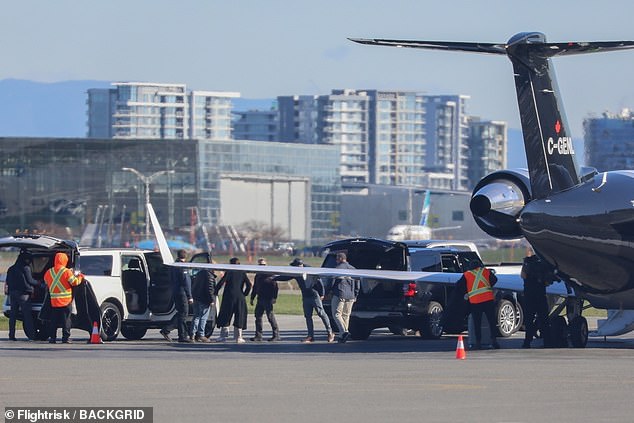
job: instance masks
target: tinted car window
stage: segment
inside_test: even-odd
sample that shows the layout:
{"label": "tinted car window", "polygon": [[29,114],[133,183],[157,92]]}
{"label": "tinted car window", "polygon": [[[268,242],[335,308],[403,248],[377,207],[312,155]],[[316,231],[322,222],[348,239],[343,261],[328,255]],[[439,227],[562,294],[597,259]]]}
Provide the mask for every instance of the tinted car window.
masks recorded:
{"label": "tinted car window", "polygon": [[336,261],[336,253],[330,252],[325,258],[323,262],[321,267],[326,268],[335,268],[337,264]]}
{"label": "tinted car window", "polygon": [[420,248],[413,248],[409,247],[410,259],[410,267],[412,271],[417,271],[438,272],[442,271],[442,265],[439,254],[435,253],[430,253],[430,249]]}
{"label": "tinted car window", "polygon": [[462,273],[461,270],[460,265],[457,260],[455,256],[451,255],[443,255],[442,258],[442,262],[443,272],[456,273]]}
{"label": "tinted car window", "polygon": [[325,258],[322,267],[327,268],[334,268],[337,266],[336,259],[336,253],[341,252],[346,253],[348,263],[358,269],[371,269],[394,270],[406,270],[405,263],[404,253],[402,248],[387,248],[389,249],[377,248],[372,245],[367,245],[360,244],[346,250],[339,250],[335,251],[331,250]]}
{"label": "tinted car window", "polygon": [[160,254],[154,253],[145,254],[147,264],[149,268],[149,275],[152,281],[161,285],[170,283],[169,276],[168,266],[164,265],[162,260]]}
{"label": "tinted car window", "polygon": [[96,255],[94,256],[84,256],[80,258],[80,268],[82,273],[86,275],[99,276],[110,276],[112,273],[113,260],[111,255]]}
{"label": "tinted car window", "polygon": [[468,252],[464,252],[459,255],[460,263],[463,269],[466,269],[466,260],[473,261],[477,261],[481,263],[481,259],[480,258],[475,252],[470,251]]}

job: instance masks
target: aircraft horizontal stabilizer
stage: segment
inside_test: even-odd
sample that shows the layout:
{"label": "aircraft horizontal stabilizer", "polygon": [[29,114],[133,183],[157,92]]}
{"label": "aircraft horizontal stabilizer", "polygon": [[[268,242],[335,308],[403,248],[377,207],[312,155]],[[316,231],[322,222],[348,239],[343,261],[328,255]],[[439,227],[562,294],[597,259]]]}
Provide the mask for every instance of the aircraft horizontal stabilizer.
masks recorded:
{"label": "aircraft horizontal stabilizer", "polygon": [[532,36],[541,36],[540,42],[530,43],[523,43],[524,49],[544,57],[551,57],[563,55],[573,55],[600,52],[634,49],[634,41],[604,41],[582,42],[547,43],[542,34],[529,34],[521,33],[512,38],[506,43],[453,42],[447,41],[406,40],[388,39],[379,39],[349,38],[349,40],[360,44],[384,46],[429,49],[452,51],[460,51],[491,54],[509,54],[507,49],[519,40],[524,42]]}
{"label": "aircraft horizontal stabilizer", "polygon": [[572,55],[598,52],[617,51],[621,50],[634,49],[634,41],[596,41],[592,42],[579,42],[557,43],[546,43],[541,46],[544,54],[549,57],[564,55]]}
{"label": "aircraft horizontal stabilizer", "polygon": [[480,53],[497,54],[507,54],[505,48],[505,44],[493,43],[454,42],[436,41],[408,40],[373,39],[349,38],[349,40],[360,44],[399,47],[447,50],[463,51]]}

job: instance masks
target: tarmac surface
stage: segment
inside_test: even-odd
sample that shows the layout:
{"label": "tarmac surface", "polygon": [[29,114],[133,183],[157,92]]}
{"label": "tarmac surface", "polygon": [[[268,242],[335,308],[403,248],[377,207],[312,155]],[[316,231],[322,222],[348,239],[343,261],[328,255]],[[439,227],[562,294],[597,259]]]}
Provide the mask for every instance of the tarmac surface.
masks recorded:
{"label": "tarmac surface", "polygon": [[[439,341],[422,340],[414,336],[397,336],[378,329],[367,341],[327,344],[320,320],[316,319],[317,341],[308,345],[299,343],[306,333],[303,318],[299,316],[278,316],[283,338],[282,342],[189,344],[167,343],[154,329],[141,341],[122,340],[98,345],[87,345],[88,333],[74,329],[72,345],[8,340],[7,332],[0,332],[0,403],[6,407],[25,406],[71,407],[108,406],[153,407],[154,422],[459,422],[634,422],[634,335],[591,340],[585,349],[520,349],[523,332],[501,340],[501,350],[467,351],[465,360],[456,360],[457,336],[445,336]],[[589,319],[591,328],[596,327],[596,320]],[[265,336],[271,334],[265,322]]]}

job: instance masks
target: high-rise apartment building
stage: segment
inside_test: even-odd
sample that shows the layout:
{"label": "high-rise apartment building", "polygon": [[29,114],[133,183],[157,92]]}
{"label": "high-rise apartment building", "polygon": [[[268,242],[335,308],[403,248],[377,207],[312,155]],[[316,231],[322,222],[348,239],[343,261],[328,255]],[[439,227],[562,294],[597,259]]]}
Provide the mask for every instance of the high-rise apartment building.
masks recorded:
{"label": "high-rise apartment building", "polygon": [[605,113],[600,117],[589,117],[584,119],[585,163],[602,172],[611,170],[634,169],[634,113],[628,109],[623,109],[620,114]]}
{"label": "high-rise apartment building", "polygon": [[322,95],[317,98],[317,136],[320,144],[340,145],[340,174],[343,182],[349,183],[354,182],[366,183],[370,181],[369,166],[369,118],[370,98],[366,92],[360,92],[346,89],[344,90],[332,90],[331,95]]}
{"label": "high-rise apartment building", "polygon": [[471,189],[478,183],[480,179],[492,172],[498,170],[503,169],[507,167],[507,123],[498,121],[481,121],[476,117],[469,117],[469,137],[468,141],[469,149],[468,167],[469,189]]}
{"label": "high-rise apartment building", "polygon": [[109,89],[89,89],[87,101],[88,129],[87,138],[112,138],[113,131],[112,124],[116,101],[116,91]]}
{"label": "high-rise apartment building", "polygon": [[92,89],[88,91],[88,135],[106,138],[133,139],[139,138],[152,139],[188,139],[195,138],[224,140],[231,138],[231,98],[238,97],[239,93],[196,91],[188,93],[185,84],[165,84],[141,82],[116,82],[111,89]]}
{"label": "high-rise apartment building", "polygon": [[190,112],[190,131],[189,138],[196,139],[230,140],[232,137],[231,129],[232,113],[232,103],[231,99],[239,97],[239,93],[226,92],[192,91],[189,96]]}
{"label": "high-rise apartment building", "polygon": [[241,111],[233,112],[233,122],[232,126],[234,139],[239,140],[270,141],[279,141],[278,120],[278,110],[250,110],[248,111]]}
{"label": "high-rise apartment building", "polygon": [[426,145],[425,128],[425,97],[420,93],[404,91],[387,91],[365,90],[370,99],[369,130],[369,156],[370,182],[375,184],[392,185],[419,186],[423,184],[425,176],[425,149]]}
{"label": "high-rise apartment building", "polygon": [[279,112],[279,133],[278,140],[284,142],[294,142],[306,144],[315,144],[320,143],[317,134],[317,96],[305,95],[297,96],[281,96],[277,97],[277,101]]}
{"label": "high-rise apartment building", "polygon": [[466,190],[470,187],[468,171],[469,167],[468,122],[465,106],[468,97],[463,95],[429,96],[417,92],[403,91],[341,89],[332,91],[330,95],[312,96],[294,96],[278,97],[280,116],[280,140],[288,142],[332,144],[340,145],[341,151],[340,171],[343,184],[358,183],[370,183],[392,185],[421,186],[437,189]]}
{"label": "high-rise apartment building", "polygon": [[427,188],[442,189],[467,190],[469,186],[468,167],[469,153],[468,136],[469,138],[468,119],[466,112],[466,102],[469,97],[464,95],[440,95],[436,96],[427,96],[426,107],[426,120],[425,124],[427,141],[426,148],[426,170],[435,173],[452,175],[452,179],[441,178],[445,183],[449,182],[451,186],[439,186],[431,185]]}

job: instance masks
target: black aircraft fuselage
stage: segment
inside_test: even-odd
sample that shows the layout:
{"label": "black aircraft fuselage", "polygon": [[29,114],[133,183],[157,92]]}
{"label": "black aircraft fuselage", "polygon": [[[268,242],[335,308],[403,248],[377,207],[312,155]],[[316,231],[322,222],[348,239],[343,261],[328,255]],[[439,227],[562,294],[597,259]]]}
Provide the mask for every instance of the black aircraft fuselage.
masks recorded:
{"label": "black aircraft fuselage", "polygon": [[634,171],[627,170],[599,173],[594,170],[581,175],[577,168],[574,149],[551,61],[551,57],[634,48],[634,41],[548,43],[542,33],[521,33],[502,44],[482,43],[369,39],[351,39],[361,44],[462,51],[507,55],[512,63],[528,166],[528,170],[522,169],[497,171],[483,178],[474,189],[471,202],[471,210],[478,225],[488,234],[503,239],[512,239],[524,236],[539,255],[554,267],[560,277],[596,307],[634,309]]}

